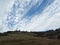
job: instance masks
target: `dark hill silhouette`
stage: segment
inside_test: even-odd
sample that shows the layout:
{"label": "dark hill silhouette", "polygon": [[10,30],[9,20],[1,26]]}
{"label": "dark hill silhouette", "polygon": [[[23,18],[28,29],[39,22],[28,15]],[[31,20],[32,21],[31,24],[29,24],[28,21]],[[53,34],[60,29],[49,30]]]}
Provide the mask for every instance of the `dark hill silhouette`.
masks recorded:
{"label": "dark hill silhouette", "polygon": [[43,32],[32,32],[22,31],[18,30],[20,31],[15,30],[17,31],[9,31],[2,33],[0,33],[0,36],[6,36],[11,33],[29,33],[33,35],[35,37],[48,37],[50,39],[56,39],[54,38],[59,39],[60,39],[60,28],[59,28],[55,30],[50,30]]}
{"label": "dark hill silhouette", "polygon": [[31,33],[38,34],[34,36],[41,37],[48,37],[50,39],[60,39],[60,28],[59,28],[55,30],[50,30],[43,32],[33,32]]}

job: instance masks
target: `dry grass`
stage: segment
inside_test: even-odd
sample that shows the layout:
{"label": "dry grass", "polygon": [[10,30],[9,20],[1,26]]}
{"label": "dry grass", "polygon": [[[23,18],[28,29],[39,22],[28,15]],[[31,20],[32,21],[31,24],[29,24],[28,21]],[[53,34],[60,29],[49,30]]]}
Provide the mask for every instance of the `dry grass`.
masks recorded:
{"label": "dry grass", "polygon": [[6,36],[0,36],[0,45],[60,45],[60,40],[56,39],[49,39],[45,37],[35,37],[31,34],[27,33],[15,33],[17,34],[11,33],[13,34],[9,34]]}

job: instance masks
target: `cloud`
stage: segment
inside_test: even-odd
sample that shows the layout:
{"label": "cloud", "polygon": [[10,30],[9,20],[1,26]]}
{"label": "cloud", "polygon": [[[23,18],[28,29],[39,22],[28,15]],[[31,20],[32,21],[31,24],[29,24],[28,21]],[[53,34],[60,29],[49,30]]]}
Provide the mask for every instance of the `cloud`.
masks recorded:
{"label": "cloud", "polygon": [[[55,29],[60,27],[60,21],[59,21],[60,20],[60,11],[59,10],[60,10],[60,6],[59,5],[60,5],[60,3],[59,0],[58,1],[56,0],[50,6],[46,7],[46,9],[41,14],[39,13],[39,14],[37,14],[36,16],[34,16],[30,22],[28,21],[22,24],[23,26],[18,27],[22,30],[27,30],[27,31],[45,31],[50,29]],[[25,20],[23,22],[24,22]],[[26,19],[27,20],[27,19]],[[28,22],[28,23],[27,22]],[[26,23],[27,23],[27,24]],[[25,24],[26,24],[26,25]],[[21,28],[20,27],[21,27]]]}
{"label": "cloud", "polygon": [[[32,0],[19,0],[13,1],[15,0],[11,1],[13,0],[8,1],[6,0],[5,5],[3,3],[5,1],[0,0],[3,2],[0,4],[3,4],[4,6],[1,5],[0,9],[2,12],[0,12],[0,15],[2,15],[0,19],[1,21],[0,20],[1,24],[1,28],[0,26],[1,31],[0,32],[2,32],[10,30],[14,30],[18,29],[26,31],[45,31],[51,29],[55,29],[60,27],[60,1],[58,0],[53,0],[55,1],[49,0],[34,0],[36,1]],[[3,17],[4,15],[4,19]],[[6,19],[7,17],[7,21]],[[2,22],[3,20],[3,24]],[[7,2],[9,3],[6,3]],[[26,3],[27,3],[27,4],[26,5]],[[4,9],[4,7],[5,7],[5,8]],[[3,9],[5,10],[2,10]],[[6,11],[6,9],[7,9],[7,10]],[[5,12],[5,13],[4,14],[4,12]],[[6,12],[7,12],[7,13],[6,14]],[[2,27],[2,25],[3,25],[3,26]],[[9,26],[6,26],[7,25]]]}
{"label": "cloud", "polygon": [[[13,3],[13,0],[0,0],[0,32],[3,32],[7,30],[5,23],[6,22],[6,18],[8,10]],[[12,2],[11,3],[11,1],[12,1]]]}

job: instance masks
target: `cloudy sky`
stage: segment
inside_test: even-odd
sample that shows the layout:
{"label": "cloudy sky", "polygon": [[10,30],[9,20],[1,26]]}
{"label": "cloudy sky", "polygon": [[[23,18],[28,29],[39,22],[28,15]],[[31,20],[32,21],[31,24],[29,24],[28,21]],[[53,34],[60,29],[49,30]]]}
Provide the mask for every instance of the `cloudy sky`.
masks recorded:
{"label": "cloudy sky", "polygon": [[0,0],[0,32],[2,32],[10,30],[14,30],[18,29],[19,31],[19,29],[23,31],[46,31],[46,30],[60,28],[60,0]]}

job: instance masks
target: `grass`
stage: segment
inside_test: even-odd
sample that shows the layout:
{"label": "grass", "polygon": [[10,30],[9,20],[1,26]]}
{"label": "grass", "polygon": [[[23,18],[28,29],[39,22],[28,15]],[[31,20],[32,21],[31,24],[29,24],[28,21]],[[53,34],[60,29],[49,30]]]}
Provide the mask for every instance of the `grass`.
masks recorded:
{"label": "grass", "polygon": [[32,33],[22,33],[18,32],[20,33],[8,33],[8,35],[4,36],[0,36],[0,45],[60,45],[60,40],[58,39],[49,39],[46,37],[36,37],[32,35],[36,35]]}

